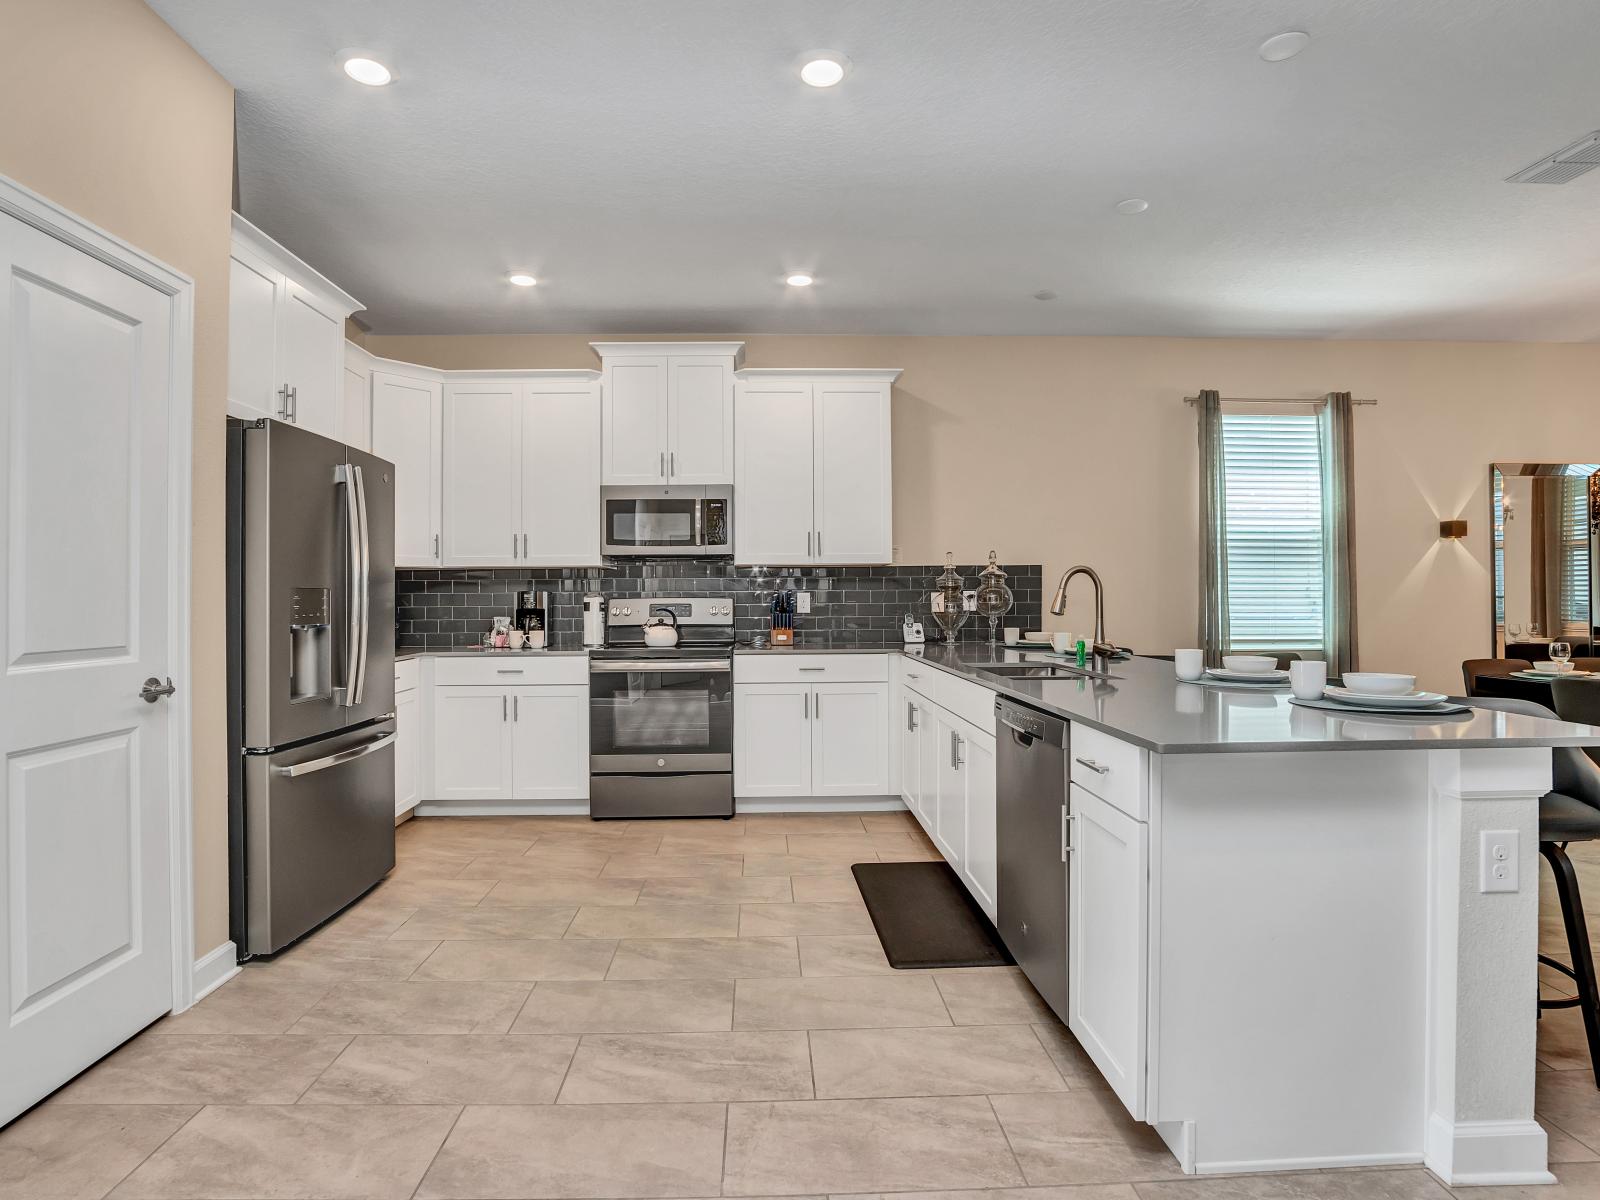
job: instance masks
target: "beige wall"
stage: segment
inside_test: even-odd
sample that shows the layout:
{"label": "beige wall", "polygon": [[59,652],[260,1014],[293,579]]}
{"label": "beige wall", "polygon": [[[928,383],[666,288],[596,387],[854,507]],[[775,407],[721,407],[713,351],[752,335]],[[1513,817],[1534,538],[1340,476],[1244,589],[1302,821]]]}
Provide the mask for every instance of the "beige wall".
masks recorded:
{"label": "beige wall", "polygon": [[[1458,692],[1460,659],[1489,653],[1488,463],[1495,460],[1597,461],[1600,439],[1594,399],[1600,376],[1600,345],[1015,337],[748,337],[747,366],[903,367],[894,405],[895,540],[899,562],[936,562],[950,549],[964,562],[978,561],[993,547],[1004,561],[1044,563],[1047,585],[1075,561],[1093,564],[1105,578],[1109,637],[1144,651],[1161,652],[1196,641],[1196,423],[1181,397],[1212,386],[1227,396],[1310,397],[1341,389],[1381,403],[1357,409],[1357,576],[1362,662],[1369,667],[1416,670],[1426,685]],[[366,343],[378,355],[445,368],[574,367],[598,365],[583,336],[378,336]],[[1076,632],[1090,628],[1088,588],[1075,594],[1064,622]],[[1436,521],[1458,516],[1471,522],[1466,543],[1440,542]]]}
{"label": "beige wall", "polygon": [[227,361],[227,309],[233,133],[232,88],[139,0],[0,0],[0,172],[195,278],[195,362],[193,662],[196,953],[205,953],[228,938],[224,636],[224,421]]}

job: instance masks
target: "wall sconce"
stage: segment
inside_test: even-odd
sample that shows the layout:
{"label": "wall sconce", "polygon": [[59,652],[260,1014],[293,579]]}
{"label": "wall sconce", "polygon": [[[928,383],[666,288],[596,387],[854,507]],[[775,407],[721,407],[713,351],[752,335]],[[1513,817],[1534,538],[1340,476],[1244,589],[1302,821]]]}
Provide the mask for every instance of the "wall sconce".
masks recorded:
{"label": "wall sconce", "polygon": [[1444,539],[1461,539],[1466,537],[1468,533],[1468,522],[1464,520],[1445,520],[1439,522],[1439,538]]}

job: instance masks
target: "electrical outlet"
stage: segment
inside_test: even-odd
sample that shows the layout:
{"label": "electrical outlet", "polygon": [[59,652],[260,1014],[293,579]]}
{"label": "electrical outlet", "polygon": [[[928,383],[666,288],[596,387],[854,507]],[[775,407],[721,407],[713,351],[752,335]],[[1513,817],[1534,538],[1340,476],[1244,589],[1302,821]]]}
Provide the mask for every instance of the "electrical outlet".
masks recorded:
{"label": "electrical outlet", "polygon": [[1515,892],[1519,890],[1518,868],[1519,860],[1519,832],[1514,830],[1480,831],[1480,893]]}
{"label": "electrical outlet", "polygon": [[809,614],[811,611],[811,593],[804,591],[796,592],[797,608],[797,613],[801,615]]}

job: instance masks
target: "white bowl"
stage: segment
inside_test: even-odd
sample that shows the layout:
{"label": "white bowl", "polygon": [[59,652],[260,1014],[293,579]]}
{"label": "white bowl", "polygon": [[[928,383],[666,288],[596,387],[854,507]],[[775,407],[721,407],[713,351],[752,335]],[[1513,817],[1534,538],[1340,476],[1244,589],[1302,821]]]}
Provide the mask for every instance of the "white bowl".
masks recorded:
{"label": "white bowl", "polygon": [[1048,643],[1050,640],[1050,633],[1043,631],[1027,631],[1022,634],[1022,640],[1026,642],[1035,643]]}
{"label": "white bowl", "polygon": [[1342,675],[1342,686],[1353,692],[1377,695],[1399,695],[1415,691],[1416,676],[1407,674],[1368,672],[1347,672]]}
{"label": "white bowl", "polygon": [[1224,668],[1230,671],[1257,673],[1269,672],[1277,669],[1277,661],[1274,657],[1251,655],[1225,655],[1222,660]]}
{"label": "white bowl", "polygon": [[1574,669],[1572,662],[1558,662],[1551,660],[1546,660],[1534,663],[1532,669],[1537,672],[1544,673],[1564,673]]}

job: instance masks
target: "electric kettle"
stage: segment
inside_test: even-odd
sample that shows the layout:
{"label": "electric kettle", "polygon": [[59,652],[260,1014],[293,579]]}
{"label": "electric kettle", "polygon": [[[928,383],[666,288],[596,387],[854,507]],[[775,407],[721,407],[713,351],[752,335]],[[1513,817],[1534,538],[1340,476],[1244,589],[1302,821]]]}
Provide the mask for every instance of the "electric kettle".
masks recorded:
{"label": "electric kettle", "polygon": [[605,643],[605,597],[599,593],[593,592],[585,595],[583,602],[583,646],[588,647],[603,647]]}

